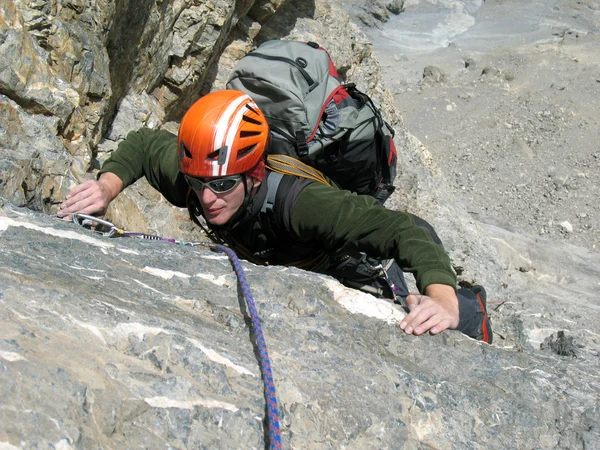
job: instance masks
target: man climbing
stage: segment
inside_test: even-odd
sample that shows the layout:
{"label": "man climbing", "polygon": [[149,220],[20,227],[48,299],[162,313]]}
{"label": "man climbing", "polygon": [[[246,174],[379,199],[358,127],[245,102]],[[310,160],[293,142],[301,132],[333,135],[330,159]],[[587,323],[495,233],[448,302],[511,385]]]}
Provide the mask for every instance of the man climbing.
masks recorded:
{"label": "man climbing", "polygon": [[[387,210],[372,197],[353,193],[297,176],[277,174],[265,167],[266,150],[270,144],[269,126],[262,112],[248,95],[232,89],[208,94],[196,102],[183,116],[178,137],[164,131],[142,129],[131,133],[104,164],[97,180],[89,181],[71,189],[57,214],[66,218],[76,212],[103,216],[111,201],[125,188],[143,176],[175,206],[188,208],[192,220],[203,227],[200,218],[204,219],[209,237],[232,247],[241,257],[260,264],[290,265],[332,275],[351,286],[358,284],[368,285],[391,298],[405,298],[409,313],[399,326],[408,334],[439,333],[447,329],[457,329],[470,336],[491,343],[492,329],[485,308],[485,289],[478,287],[456,290],[456,278],[448,256],[435,232],[427,222],[409,213]],[[360,270],[365,264],[346,266],[357,259],[347,255],[358,256],[364,262],[376,260],[393,260],[394,264],[384,274],[385,282],[361,279]],[[409,294],[401,271],[413,273],[420,294]],[[279,175],[277,183],[271,182]]]}

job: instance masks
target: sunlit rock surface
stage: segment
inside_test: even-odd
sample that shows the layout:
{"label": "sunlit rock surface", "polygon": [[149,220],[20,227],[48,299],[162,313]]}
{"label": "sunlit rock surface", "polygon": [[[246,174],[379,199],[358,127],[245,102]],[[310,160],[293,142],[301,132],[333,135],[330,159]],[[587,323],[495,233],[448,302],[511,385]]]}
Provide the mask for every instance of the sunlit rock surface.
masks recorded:
{"label": "sunlit rock surface", "polygon": [[[228,258],[203,247],[191,248],[169,243],[122,238],[106,238],[64,222],[5,204],[0,216],[0,443],[7,448],[55,447],[60,448],[264,448],[265,408],[262,380],[240,288]],[[294,269],[258,267],[247,263],[243,266],[262,320],[277,389],[284,446],[291,448],[472,448],[570,448],[598,446],[598,356],[587,349],[569,348],[575,353],[539,352],[520,352],[479,343],[454,332],[416,338],[404,335],[396,324],[402,312],[367,295],[345,290],[334,280]]]}

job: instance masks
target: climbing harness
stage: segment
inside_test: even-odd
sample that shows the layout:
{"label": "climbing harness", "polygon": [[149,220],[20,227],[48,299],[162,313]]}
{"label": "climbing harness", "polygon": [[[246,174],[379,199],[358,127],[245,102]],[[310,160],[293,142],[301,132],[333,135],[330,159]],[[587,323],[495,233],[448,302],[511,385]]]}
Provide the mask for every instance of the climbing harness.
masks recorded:
{"label": "climbing harness", "polygon": [[264,386],[264,390],[267,406],[267,410],[270,446],[272,450],[282,449],[279,420],[279,414],[276,396],[276,391],[269,357],[258,312],[241,263],[234,251],[223,245],[206,242],[187,242],[150,234],[135,232],[128,232],[115,226],[112,222],[90,215],[79,213],[74,213],[71,218],[75,224],[91,230],[105,237],[127,237],[151,240],[165,241],[186,246],[205,246],[213,248],[226,254],[232,263],[238,279],[251,320],[251,324],[255,337],[259,355],[259,362]]}

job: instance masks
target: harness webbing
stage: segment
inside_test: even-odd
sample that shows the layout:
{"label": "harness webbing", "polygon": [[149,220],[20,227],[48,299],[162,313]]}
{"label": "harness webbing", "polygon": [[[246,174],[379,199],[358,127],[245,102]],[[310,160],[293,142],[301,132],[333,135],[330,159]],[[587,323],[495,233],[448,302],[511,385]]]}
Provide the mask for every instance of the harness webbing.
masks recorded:
{"label": "harness webbing", "polygon": [[271,450],[278,450],[282,448],[279,420],[279,414],[275,387],[271,365],[258,312],[241,263],[234,251],[224,245],[205,242],[187,242],[165,237],[143,233],[126,231],[118,228],[110,222],[96,217],[84,214],[74,213],[73,222],[84,227],[89,227],[95,222],[109,229],[105,231],[93,230],[107,237],[125,237],[165,241],[181,245],[194,247],[200,245],[214,248],[228,256],[235,270],[251,320],[251,324],[259,354],[259,363],[263,381],[267,410],[270,446]]}
{"label": "harness webbing", "polygon": [[330,182],[325,177],[322,172],[310,166],[291,156],[279,154],[268,155],[266,164],[269,169],[275,172],[287,175],[293,175],[312,180],[326,185],[331,186]]}

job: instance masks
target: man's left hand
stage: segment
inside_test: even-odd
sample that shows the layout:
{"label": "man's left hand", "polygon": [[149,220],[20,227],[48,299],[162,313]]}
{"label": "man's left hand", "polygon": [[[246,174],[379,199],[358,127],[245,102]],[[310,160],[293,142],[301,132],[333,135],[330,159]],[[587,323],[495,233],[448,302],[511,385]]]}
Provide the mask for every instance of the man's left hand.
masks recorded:
{"label": "man's left hand", "polygon": [[400,327],[408,334],[420,335],[428,331],[432,334],[437,334],[447,329],[453,329],[457,327],[459,323],[459,314],[458,299],[454,289],[450,286],[438,284],[429,285],[425,290],[426,295],[416,294],[410,294],[407,298],[408,307],[410,312],[400,323]]}

